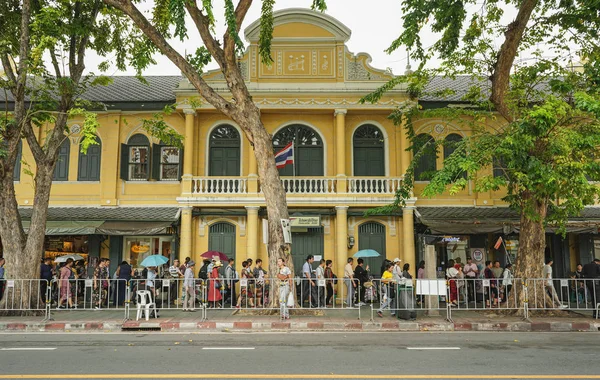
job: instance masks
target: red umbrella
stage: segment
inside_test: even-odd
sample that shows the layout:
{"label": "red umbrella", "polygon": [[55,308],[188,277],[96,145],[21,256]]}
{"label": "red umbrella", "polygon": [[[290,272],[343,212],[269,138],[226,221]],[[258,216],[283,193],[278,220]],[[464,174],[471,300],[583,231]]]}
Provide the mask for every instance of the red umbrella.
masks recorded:
{"label": "red umbrella", "polygon": [[228,257],[223,253],[216,251],[207,251],[201,255],[201,257],[209,259],[211,259],[216,256],[222,261],[228,261]]}

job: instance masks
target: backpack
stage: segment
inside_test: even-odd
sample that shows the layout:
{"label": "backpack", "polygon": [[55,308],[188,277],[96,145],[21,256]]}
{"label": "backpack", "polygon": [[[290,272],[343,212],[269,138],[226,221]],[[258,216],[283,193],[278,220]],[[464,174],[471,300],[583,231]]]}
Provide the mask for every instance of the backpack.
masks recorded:
{"label": "backpack", "polygon": [[201,268],[199,272],[199,278],[205,280],[209,279],[208,278],[208,264],[204,264]]}

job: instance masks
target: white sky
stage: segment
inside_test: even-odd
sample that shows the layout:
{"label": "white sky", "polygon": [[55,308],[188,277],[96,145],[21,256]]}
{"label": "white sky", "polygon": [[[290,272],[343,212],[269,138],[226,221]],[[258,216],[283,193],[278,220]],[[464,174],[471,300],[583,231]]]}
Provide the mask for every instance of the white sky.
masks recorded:
{"label": "white sky", "polygon": [[[328,9],[326,13],[337,19],[352,30],[352,35],[347,45],[352,53],[367,52],[373,57],[372,66],[382,69],[390,67],[396,75],[404,72],[407,63],[405,50],[388,55],[384,51],[389,45],[401,32],[401,0],[373,0],[373,7],[360,0],[327,0]],[[176,66],[168,59],[160,54],[155,57],[158,63],[145,71],[143,75],[179,75],[180,73]],[[172,44],[181,53],[194,51],[198,45],[199,37],[192,22],[188,20],[190,41],[183,42],[172,40]],[[242,27],[241,37],[246,42],[243,36],[243,29],[260,17],[261,0],[255,0],[248,14]],[[312,4],[312,0],[276,0],[276,10],[294,7],[308,7]],[[215,16],[220,24],[217,30],[217,36],[222,36],[224,29],[222,25],[223,19],[223,0],[214,0]],[[89,53],[87,67],[89,71],[98,72],[97,66],[103,59]],[[123,72],[110,70],[106,75],[134,75],[134,69]],[[214,62],[210,68],[216,68]]]}

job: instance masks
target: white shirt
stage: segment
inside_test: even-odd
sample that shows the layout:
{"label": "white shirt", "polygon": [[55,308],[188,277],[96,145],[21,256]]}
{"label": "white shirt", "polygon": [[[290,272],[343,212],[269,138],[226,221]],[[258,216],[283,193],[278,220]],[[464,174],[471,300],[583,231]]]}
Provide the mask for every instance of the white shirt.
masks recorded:
{"label": "white shirt", "polygon": [[154,281],[156,277],[156,273],[151,271],[148,271],[146,285],[149,287],[154,287]]}
{"label": "white shirt", "polygon": [[194,285],[194,274],[191,268],[186,268],[185,274],[184,277],[184,286],[187,287],[193,287]]}
{"label": "white shirt", "polygon": [[352,264],[351,263],[347,263],[345,266],[344,273],[345,278],[353,278],[353,276],[354,272],[352,268]]}
{"label": "white shirt", "polygon": [[321,281],[317,281],[317,285],[320,286],[325,286],[324,269],[320,266],[318,266],[316,270],[316,278]]}
{"label": "white shirt", "polygon": [[310,275],[312,272],[312,267],[310,263],[306,262],[305,262],[302,269],[304,279],[305,278],[307,278],[307,277],[307,273],[310,279]]}

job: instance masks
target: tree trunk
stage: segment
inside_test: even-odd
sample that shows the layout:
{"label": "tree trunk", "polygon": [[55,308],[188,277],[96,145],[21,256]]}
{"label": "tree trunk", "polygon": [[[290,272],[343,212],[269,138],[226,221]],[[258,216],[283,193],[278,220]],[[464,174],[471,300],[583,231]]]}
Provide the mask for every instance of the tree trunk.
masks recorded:
{"label": "tree trunk", "polygon": [[[290,245],[284,242],[283,231],[280,220],[289,218],[286,195],[280,179],[279,173],[275,165],[272,141],[260,118],[260,109],[249,99],[244,106],[245,110],[244,117],[236,121],[242,128],[246,134],[248,139],[253,142],[260,181],[260,187],[264,195],[268,217],[269,239],[268,245],[269,265],[269,277],[275,278],[278,258],[282,258],[290,269],[294,273],[293,261],[291,259]],[[279,304],[277,297],[270,296],[270,307],[278,308]]]}
{"label": "tree trunk", "polygon": [[0,212],[3,216],[0,220],[0,232],[4,248],[5,265],[7,278],[15,279],[14,288],[6,289],[0,308],[14,311],[36,309],[43,308],[40,292],[40,269],[41,259],[43,255],[47,213],[54,165],[37,166],[35,178],[35,191],[33,205],[33,212],[29,229],[26,235],[23,229],[14,190],[14,185],[12,181],[12,174],[4,176],[2,185],[5,190],[0,195]]}
{"label": "tree trunk", "polygon": [[[515,264],[514,276],[518,279],[526,280],[535,279],[540,279],[545,258],[545,248],[546,244],[544,222],[547,212],[547,202],[534,199],[530,194],[525,194],[523,198],[526,204],[530,205],[531,209],[530,213],[525,212],[525,206],[521,212],[519,238],[519,249],[517,258]],[[514,290],[513,294],[518,297],[518,307],[522,307],[526,301],[531,308],[535,306],[543,308],[548,298],[544,286],[544,281],[527,281],[528,287],[527,293],[519,289],[523,284],[519,281],[512,286]],[[536,215],[536,218],[532,218],[531,215]],[[514,305],[514,302],[509,302],[510,305]]]}

